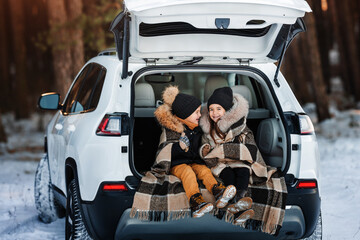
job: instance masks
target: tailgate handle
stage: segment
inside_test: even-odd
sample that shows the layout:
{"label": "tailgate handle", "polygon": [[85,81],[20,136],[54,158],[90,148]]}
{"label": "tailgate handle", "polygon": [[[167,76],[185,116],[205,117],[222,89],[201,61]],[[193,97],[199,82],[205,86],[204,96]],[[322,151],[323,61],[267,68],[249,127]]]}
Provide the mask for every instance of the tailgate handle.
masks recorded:
{"label": "tailgate handle", "polygon": [[218,30],[219,29],[227,29],[229,26],[230,22],[230,18],[216,18],[215,20],[215,24]]}

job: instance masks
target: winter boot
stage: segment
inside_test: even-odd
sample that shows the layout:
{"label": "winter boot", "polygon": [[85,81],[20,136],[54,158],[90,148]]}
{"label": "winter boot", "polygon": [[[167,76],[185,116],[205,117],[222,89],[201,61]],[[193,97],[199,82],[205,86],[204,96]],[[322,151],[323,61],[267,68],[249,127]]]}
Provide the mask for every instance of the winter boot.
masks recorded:
{"label": "winter boot", "polygon": [[231,185],[230,185],[226,187],[223,184],[219,183],[215,185],[214,185],[212,189],[212,192],[215,198],[216,202],[216,207],[220,209],[226,207],[226,206],[230,200],[234,197],[236,193],[236,189],[235,186]]}
{"label": "winter boot", "polygon": [[244,197],[244,198],[239,199],[236,203],[232,204],[229,205],[227,209],[230,212],[234,214],[238,212],[246,210],[251,208],[252,204],[252,198],[248,197]]}
{"label": "winter boot", "polygon": [[242,225],[249,219],[253,217],[255,213],[254,212],[252,209],[248,209],[250,210],[247,210],[243,212],[237,216],[236,217],[234,221],[234,224],[237,225]]}
{"label": "winter boot", "polygon": [[191,196],[190,201],[190,207],[192,212],[192,216],[195,218],[199,218],[203,216],[206,213],[210,212],[213,208],[213,204],[211,203],[206,202],[203,198],[202,194],[200,193],[198,193]]}
{"label": "winter boot", "polygon": [[234,201],[235,203],[229,205],[227,209],[229,212],[234,214],[241,211],[244,211],[251,208],[252,204],[252,198],[248,197],[245,197],[245,195],[247,191],[245,190],[238,190],[236,195],[234,199],[236,201]]}

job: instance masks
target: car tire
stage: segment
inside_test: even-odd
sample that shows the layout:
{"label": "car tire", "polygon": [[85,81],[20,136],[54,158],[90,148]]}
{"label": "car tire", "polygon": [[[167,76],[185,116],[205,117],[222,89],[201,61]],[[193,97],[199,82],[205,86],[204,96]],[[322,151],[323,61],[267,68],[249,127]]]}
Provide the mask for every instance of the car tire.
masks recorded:
{"label": "car tire", "polygon": [[38,165],[35,175],[34,190],[35,204],[40,220],[45,223],[50,223],[54,221],[60,217],[64,217],[65,213],[64,209],[57,203],[54,197],[52,185],[50,176],[49,167],[48,157],[46,153],[41,159]]}
{"label": "car tire", "polygon": [[78,189],[75,179],[73,179],[70,183],[68,187],[67,194],[66,217],[65,226],[65,233],[66,239],[77,240],[87,240],[91,238],[88,233],[85,225],[83,221],[82,213],[80,207],[80,200],[79,196]]}
{"label": "car tire", "polygon": [[321,212],[320,212],[316,226],[316,227],[312,235],[307,238],[303,239],[304,240],[322,240],[322,217]]}

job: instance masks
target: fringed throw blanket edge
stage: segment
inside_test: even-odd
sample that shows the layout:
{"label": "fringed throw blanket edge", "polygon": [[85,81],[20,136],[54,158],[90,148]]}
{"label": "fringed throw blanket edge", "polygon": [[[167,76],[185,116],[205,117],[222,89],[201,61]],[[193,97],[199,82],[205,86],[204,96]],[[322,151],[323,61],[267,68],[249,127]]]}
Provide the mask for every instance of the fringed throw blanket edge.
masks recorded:
{"label": "fringed throw blanket edge", "polygon": [[130,214],[130,218],[136,218],[140,220],[147,221],[154,221],[158,222],[163,221],[169,221],[183,219],[189,217],[191,217],[191,213],[190,209],[177,210],[171,211],[163,211],[147,210],[143,210],[132,207]]}

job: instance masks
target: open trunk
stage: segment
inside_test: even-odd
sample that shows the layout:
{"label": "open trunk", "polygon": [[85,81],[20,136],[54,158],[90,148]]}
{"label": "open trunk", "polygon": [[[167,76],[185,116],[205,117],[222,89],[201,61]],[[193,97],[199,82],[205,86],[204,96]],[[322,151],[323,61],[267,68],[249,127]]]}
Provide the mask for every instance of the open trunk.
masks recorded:
{"label": "open trunk", "polygon": [[271,1],[261,0],[229,0],[225,1],[211,0],[156,0],[152,1],[144,0],[125,0],[124,10],[115,18],[111,25],[110,30],[114,33],[117,52],[119,59],[123,61],[122,78],[128,78],[128,57],[132,57],[146,60],[167,59],[177,59],[198,57],[205,58],[220,58],[239,59],[256,63],[272,62],[281,61],[285,51],[294,37],[300,32],[305,31],[305,26],[301,18],[311,10],[305,0],[275,0]]}
{"label": "open trunk", "polygon": [[136,172],[142,175],[146,171],[148,171],[154,162],[161,132],[161,128],[158,124],[153,114],[156,108],[161,102],[161,95],[164,89],[169,85],[175,85],[179,86],[180,92],[189,94],[197,97],[205,104],[209,97],[216,88],[227,86],[231,87],[235,93],[239,93],[247,99],[250,107],[247,122],[248,125],[253,132],[260,150],[267,164],[278,168],[285,169],[287,160],[287,137],[284,127],[275,117],[280,115],[279,111],[274,100],[276,96],[272,96],[267,86],[265,79],[256,79],[254,74],[249,71],[239,70],[235,71],[193,70],[183,70],[178,70],[158,71],[143,75],[138,78],[135,84],[134,109],[133,154],[133,161]]}

